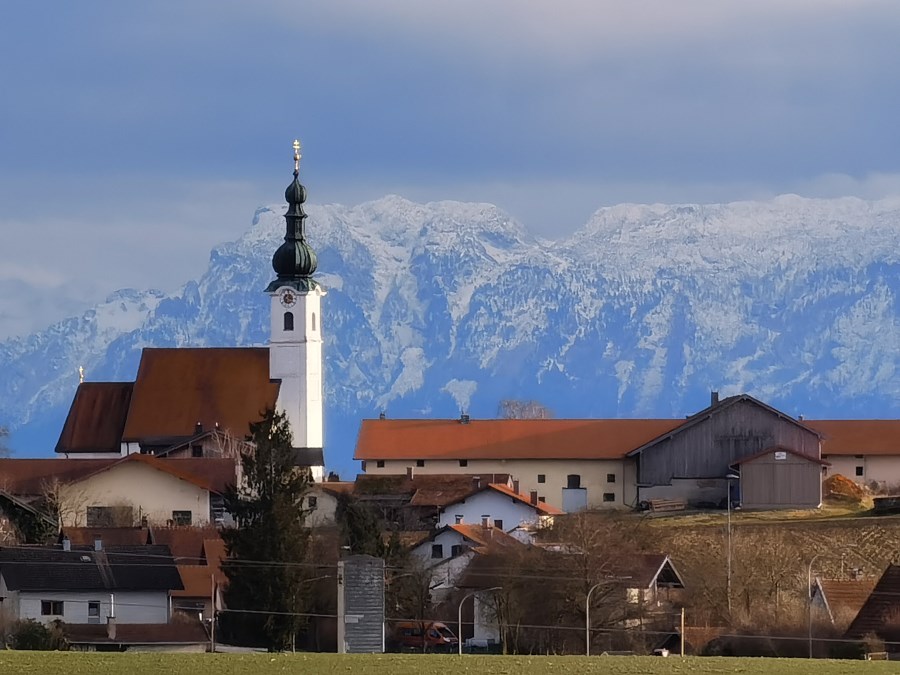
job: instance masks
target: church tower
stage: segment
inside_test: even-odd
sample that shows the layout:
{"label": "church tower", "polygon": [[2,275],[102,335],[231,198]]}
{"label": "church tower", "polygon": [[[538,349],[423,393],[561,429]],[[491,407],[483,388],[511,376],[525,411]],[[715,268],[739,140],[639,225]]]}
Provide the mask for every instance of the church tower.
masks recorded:
{"label": "church tower", "polygon": [[321,301],[326,292],[312,276],[318,267],[316,254],[306,240],[304,203],[306,199],[306,188],[299,182],[300,142],[294,140],[294,179],[285,192],[288,207],[285,215],[286,229],[284,241],[273,255],[272,264],[277,277],[265,290],[271,300],[271,322],[269,352],[269,367],[270,377],[281,381],[277,407],[284,412],[290,424],[298,465],[311,467],[313,480],[320,481],[324,478],[323,439],[323,375]]}

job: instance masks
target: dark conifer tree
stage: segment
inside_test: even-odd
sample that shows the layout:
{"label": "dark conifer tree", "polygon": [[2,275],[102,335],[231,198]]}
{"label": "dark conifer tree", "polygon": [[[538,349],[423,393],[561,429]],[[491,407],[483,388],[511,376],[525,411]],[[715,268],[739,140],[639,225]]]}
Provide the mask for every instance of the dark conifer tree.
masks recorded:
{"label": "dark conifer tree", "polygon": [[229,487],[224,496],[225,508],[234,517],[235,525],[222,531],[229,557],[222,566],[228,580],[224,598],[227,610],[220,615],[220,630],[223,638],[237,644],[251,644],[277,650],[289,648],[297,633],[305,627],[308,619],[302,615],[309,607],[308,558],[309,529],[305,527],[302,499],[309,486],[309,472],[294,466],[291,432],[285,414],[269,410],[261,421],[250,425],[250,439],[256,448],[243,457],[243,485]]}

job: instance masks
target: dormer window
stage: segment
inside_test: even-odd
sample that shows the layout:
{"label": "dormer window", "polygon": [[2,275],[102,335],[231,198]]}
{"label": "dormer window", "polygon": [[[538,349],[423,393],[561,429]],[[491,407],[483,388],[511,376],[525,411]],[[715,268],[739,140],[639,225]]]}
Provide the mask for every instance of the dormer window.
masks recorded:
{"label": "dormer window", "polygon": [[292,312],[284,312],[284,331],[294,331],[294,316]]}

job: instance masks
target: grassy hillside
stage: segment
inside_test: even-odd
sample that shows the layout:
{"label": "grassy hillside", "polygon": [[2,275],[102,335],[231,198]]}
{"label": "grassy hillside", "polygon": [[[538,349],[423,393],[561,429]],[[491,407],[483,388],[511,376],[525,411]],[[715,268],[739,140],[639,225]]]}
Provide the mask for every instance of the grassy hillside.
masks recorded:
{"label": "grassy hillside", "polygon": [[484,674],[549,675],[572,673],[615,675],[661,675],[685,673],[715,674],[738,673],[745,675],[840,675],[858,672],[873,675],[896,672],[897,664],[885,662],[707,658],[695,659],[640,657],[509,657],[384,655],[380,656],[359,655],[345,656],[321,654],[274,655],[260,654],[245,655],[173,654],[92,654],[0,651],[0,672],[34,675],[90,675],[105,673],[188,675],[262,675],[293,672],[313,673],[320,675],[365,673],[399,675],[452,675],[468,673]]}

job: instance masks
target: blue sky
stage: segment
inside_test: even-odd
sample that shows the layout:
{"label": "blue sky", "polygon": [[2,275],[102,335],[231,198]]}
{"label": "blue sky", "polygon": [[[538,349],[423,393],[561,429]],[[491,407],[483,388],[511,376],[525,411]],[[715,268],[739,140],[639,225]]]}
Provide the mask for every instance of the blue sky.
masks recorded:
{"label": "blue sky", "polygon": [[210,248],[245,231],[257,205],[278,203],[291,170],[290,143],[298,135],[304,143],[303,177],[313,201],[354,203],[394,192],[415,200],[457,199],[496,202],[540,236],[559,237],[581,226],[597,207],[622,202],[688,202],[767,198],[779,193],[876,198],[900,194],[900,94],[895,71],[900,59],[900,4],[893,0],[712,0],[574,1],[569,2],[372,0],[129,3],[80,1],[76,3],[4,3],[0,9],[0,309],[0,339],[42,327],[124,286],[174,288],[204,269]]}

